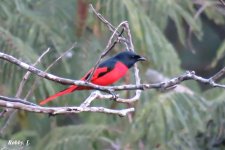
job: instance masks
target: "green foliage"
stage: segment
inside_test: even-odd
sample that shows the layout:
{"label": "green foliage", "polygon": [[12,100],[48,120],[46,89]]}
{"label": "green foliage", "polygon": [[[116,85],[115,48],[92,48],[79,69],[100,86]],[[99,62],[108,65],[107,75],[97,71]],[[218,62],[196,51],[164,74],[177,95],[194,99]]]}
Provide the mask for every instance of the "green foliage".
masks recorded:
{"label": "green foliage", "polygon": [[[72,19],[73,15],[69,16],[64,16],[65,6],[69,11],[70,5],[61,5],[60,1],[52,6],[53,2],[49,1],[50,10],[43,7],[47,4],[43,1],[38,3],[22,0],[18,0],[10,2],[6,0],[2,0],[0,8],[1,6],[0,12],[1,16],[0,21],[1,21],[0,30],[0,42],[2,51],[8,54],[11,54],[29,63],[34,63],[43,51],[47,49],[49,46],[55,51],[52,58],[50,56],[46,63],[49,64],[58,55],[57,52],[62,51],[70,45],[74,38],[73,34],[69,34],[65,35],[64,32],[73,33],[72,29],[67,26],[72,23]],[[14,79],[21,78],[24,72],[18,73],[17,67],[11,65],[5,62],[1,62],[1,67],[4,66],[8,69],[5,70],[10,70],[10,73],[6,71],[3,71],[3,81],[7,81],[8,74],[12,74]],[[19,79],[15,81],[8,85],[14,87],[18,87]],[[68,70],[68,65],[64,60],[64,68]],[[53,19],[55,14],[59,20]],[[43,65],[41,63],[40,68],[43,69]],[[11,92],[15,93],[15,90]],[[62,30],[62,25],[64,27]]]}
{"label": "green foliage", "polygon": [[217,51],[216,57],[214,59],[211,64],[211,67],[215,67],[221,59],[223,59],[225,52],[225,39],[221,44]]}
{"label": "green foliage", "polygon": [[41,140],[39,141],[37,149],[47,149],[51,150],[64,149],[75,149],[73,148],[80,149],[99,149],[101,145],[102,146],[104,146],[100,143],[104,140],[101,139],[108,138],[104,136],[108,136],[110,131],[106,126],[100,125],[94,125],[88,124],[90,125],[83,125],[71,126],[59,127],[54,129],[46,136]]}
{"label": "green foliage", "polygon": [[[112,22],[116,25],[120,22],[124,20],[128,20],[129,23],[132,30],[133,38],[137,44],[135,46],[136,50],[141,52],[145,54],[153,65],[164,73],[169,75],[180,72],[179,66],[180,62],[178,58],[174,48],[171,44],[165,37],[163,34],[163,31],[159,27],[164,25],[159,25],[150,17],[142,9],[142,5],[137,1],[133,0],[133,1],[128,0],[122,1],[117,0],[113,1],[109,1],[107,2],[107,6],[121,6],[118,8],[119,7],[114,7],[109,11],[102,11],[101,13],[105,14],[111,17],[108,19],[113,21]],[[169,57],[173,59],[175,61],[170,61],[164,57]],[[127,14],[123,16],[122,15],[122,18],[120,14]],[[163,58],[164,62],[161,61]],[[115,21],[117,24],[114,23]]]}
{"label": "green foliage", "polygon": [[[162,93],[154,90],[144,91],[140,100],[135,105],[136,111],[133,116],[123,118],[104,114],[84,113],[76,115],[67,115],[52,117],[44,115],[20,112],[9,125],[6,132],[0,141],[0,146],[6,146],[9,139],[30,140],[31,144],[29,148],[35,149],[118,149],[187,150],[191,149],[198,150],[217,150],[224,149],[224,103],[225,93],[223,89],[206,89],[193,81],[184,84],[194,94],[182,93],[171,91]],[[76,40],[78,47],[69,52],[63,59],[53,66],[50,72],[57,75],[74,79],[78,79],[93,65],[104,48],[111,33],[90,11],[86,18],[77,10],[82,7],[84,12],[88,10],[88,1],[84,1],[81,7],[81,0],[69,0],[65,1],[57,0],[41,0],[37,1],[31,0],[1,0],[0,5],[0,51],[14,56],[30,64],[34,63],[37,59],[49,46],[51,50],[37,67],[43,70],[63,52],[69,48]],[[224,38],[224,11],[213,2],[209,0],[205,1],[207,5],[200,16],[196,16],[201,5],[189,0],[116,0],[111,1],[97,0],[92,3],[114,26],[127,19],[131,29],[134,45],[137,52],[147,57],[149,62],[141,65],[141,75],[144,80],[145,70],[152,67],[164,75],[171,77],[181,73],[185,65],[182,56],[187,54],[188,31],[191,27],[193,34],[192,43],[196,48],[197,56],[201,51],[202,45],[215,45],[201,37],[211,34],[216,35],[215,43],[219,43],[216,49],[211,50],[213,54],[206,64],[202,63],[190,68],[197,68],[196,72],[201,72],[203,67],[211,71],[220,69],[224,62],[225,43]],[[25,72],[14,65],[0,60],[0,94],[14,96]],[[37,102],[51,94],[66,87],[43,79],[32,75],[26,84],[21,97],[23,98],[38,78],[37,86],[29,99]],[[87,97],[89,92],[81,91],[58,99],[49,105],[79,105]],[[108,107],[113,106],[112,102],[100,100],[92,104]],[[199,57],[188,57],[188,63],[192,63],[195,58],[203,60]],[[121,49],[123,45],[115,46],[115,50]],[[127,106],[120,104],[115,108],[123,108]],[[80,19],[85,22],[80,27]],[[203,50],[203,55],[209,52]],[[203,76],[210,75],[203,72]],[[5,122],[2,118],[1,125]],[[118,84],[124,84],[123,80]],[[122,91],[119,95],[125,95]]]}

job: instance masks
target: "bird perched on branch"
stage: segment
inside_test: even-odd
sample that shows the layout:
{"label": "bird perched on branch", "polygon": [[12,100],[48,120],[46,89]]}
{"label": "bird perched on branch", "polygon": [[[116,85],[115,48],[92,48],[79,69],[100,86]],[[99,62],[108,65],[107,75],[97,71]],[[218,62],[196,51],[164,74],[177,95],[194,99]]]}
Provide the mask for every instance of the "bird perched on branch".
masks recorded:
{"label": "bird perched on branch", "polygon": [[[133,52],[129,51],[123,51],[125,52],[121,52],[110,58],[106,60],[99,64],[90,80],[91,83],[98,85],[105,86],[110,85],[114,83],[120,79],[125,75],[129,68],[133,67],[134,64],[139,61],[143,61],[147,60],[143,57],[138,55]],[[68,94],[77,90],[87,90],[92,88],[90,87],[71,85],[66,89],[55,94],[40,102],[40,105],[43,105],[49,102],[58,97],[63,95]],[[92,70],[93,72],[93,67],[88,73],[80,79],[84,81],[87,80],[91,74]]]}

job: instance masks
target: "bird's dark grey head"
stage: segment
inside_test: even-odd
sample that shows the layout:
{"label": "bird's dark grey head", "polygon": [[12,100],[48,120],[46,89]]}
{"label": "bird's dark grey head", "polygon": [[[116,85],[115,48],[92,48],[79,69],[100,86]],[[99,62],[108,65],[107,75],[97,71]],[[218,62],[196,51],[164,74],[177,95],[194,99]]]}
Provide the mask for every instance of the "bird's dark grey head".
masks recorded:
{"label": "bird's dark grey head", "polygon": [[131,68],[136,62],[140,61],[144,61],[147,59],[141,56],[136,54],[136,53],[129,51],[123,51],[125,52],[121,52],[114,56],[115,58],[116,59],[123,63],[124,64],[129,68]]}

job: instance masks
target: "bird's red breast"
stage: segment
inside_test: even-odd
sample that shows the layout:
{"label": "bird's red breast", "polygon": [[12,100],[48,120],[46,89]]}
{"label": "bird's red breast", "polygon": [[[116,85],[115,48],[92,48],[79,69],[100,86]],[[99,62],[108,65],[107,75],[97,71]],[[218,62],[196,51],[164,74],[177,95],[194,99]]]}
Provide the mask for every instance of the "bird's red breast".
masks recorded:
{"label": "bird's red breast", "polygon": [[[107,85],[110,85],[116,82],[117,81],[122,78],[126,73],[128,70],[127,66],[124,65],[124,64],[118,61],[117,63],[115,64],[115,67],[113,69],[107,72],[107,67],[100,68],[96,70],[96,72],[94,73],[94,76],[92,77],[91,82],[98,85],[101,85],[101,86],[107,86]],[[99,75],[101,75],[102,73],[105,73],[104,75],[100,76]],[[105,73],[106,71],[107,73]]]}

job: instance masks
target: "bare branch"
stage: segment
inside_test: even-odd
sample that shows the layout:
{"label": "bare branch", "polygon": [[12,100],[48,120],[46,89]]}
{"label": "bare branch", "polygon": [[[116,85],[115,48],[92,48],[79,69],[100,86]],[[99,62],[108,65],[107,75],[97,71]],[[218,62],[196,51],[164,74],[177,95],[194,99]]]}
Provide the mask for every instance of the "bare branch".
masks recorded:
{"label": "bare branch", "polygon": [[[13,109],[4,109],[1,114],[3,116],[8,116],[8,117],[5,122],[1,129],[0,128],[0,133],[1,135],[5,133],[4,132],[7,127],[13,119],[15,114],[16,114],[17,111]],[[23,77],[23,78],[20,83],[17,91],[15,97],[18,98],[21,96],[24,86],[26,82],[31,74],[31,72],[27,71]],[[36,106],[34,105],[37,105],[29,102],[26,102],[26,98],[25,101],[21,102],[19,101],[21,100],[15,99],[7,99],[7,97],[1,97],[1,98],[6,100],[9,101],[11,100],[11,102],[19,102],[24,104]],[[32,66],[36,66],[37,64],[41,62],[41,60],[50,50],[50,48],[49,48],[40,55],[42,56],[39,56],[37,60]]]}
{"label": "bare branch", "polygon": [[12,56],[4,53],[0,52],[0,59],[2,59],[14,64],[18,66],[35,74],[39,76],[40,77],[45,78],[52,81],[66,85],[70,85],[74,84],[79,85],[85,85],[87,84],[87,87],[89,84],[92,85],[89,83],[85,83],[84,81],[74,80],[62,78],[56,76],[52,74],[47,73],[39,69],[35,68],[35,67],[23,62]]}
{"label": "bare branch", "polygon": [[[136,109],[132,108],[117,110],[109,109],[101,107],[48,107],[34,106],[25,104],[18,102],[5,101],[1,96],[0,98],[0,105],[1,107],[17,109],[22,110],[28,111],[30,112],[43,113],[51,115],[66,114],[71,114],[85,112],[95,112],[102,113],[113,114],[121,116],[125,116],[129,113],[134,111]],[[20,99],[18,99],[21,101],[24,101]],[[10,99],[9,97],[8,99]],[[14,99],[13,97],[12,99]]]}
{"label": "bare branch", "polygon": [[[19,87],[18,89],[15,97],[20,97],[21,94],[24,86],[31,73],[32,72],[27,71],[29,72],[26,72],[26,73],[23,77],[22,81],[20,82]],[[40,64],[41,59],[50,51],[50,48],[49,48],[45,51],[44,52],[37,60],[32,66],[36,66],[39,62]]]}
{"label": "bare branch", "polygon": [[122,25],[126,22],[121,22],[123,23],[120,23],[111,36],[105,49],[100,56],[89,76],[86,81],[89,82],[91,79],[95,71],[99,65],[100,61],[101,63],[102,58],[106,56],[108,53],[109,52],[111,51],[116,44],[117,42],[118,44],[119,39],[118,39],[123,32],[123,29],[122,32],[120,34],[112,44],[112,41],[115,35],[118,31],[121,26],[124,26]]}
{"label": "bare branch", "polygon": [[[125,29],[127,30],[128,36],[128,41],[129,41],[128,45],[130,50],[133,51],[134,51],[134,46],[132,40],[131,32],[129,26],[129,25],[127,22],[125,25]],[[136,85],[140,85],[141,79],[140,81],[139,70],[136,63],[134,66],[134,73]],[[136,90],[135,96],[133,98],[125,99],[127,100],[123,99],[126,101],[135,101],[139,99],[141,95],[141,90]]]}
{"label": "bare branch", "polygon": [[[146,72],[145,74],[146,78],[149,83],[155,83],[164,82],[169,80],[169,78],[165,76],[161,73],[156,70],[149,68]],[[193,95],[192,96],[194,95],[194,91],[193,91],[189,88],[183,85],[175,85],[177,86],[173,86],[177,88],[167,89],[169,90],[164,91],[165,90],[160,90],[161,92],[165,92],[172,90],[175,92],[180,93],[185,93],[189,95]]]}
{"label": "bare branch", "polygon": [[211,80],[215,81],[222,77],[225,73],[225,67],[223,68],[218,72],[210,78]]}
{"label": "bare branch", "polygon": [[225,2],[223,0],[219,0],[224,7],[225,7]]}
{"label": "bare branch", "polygon": [[92,92],[88,98],[79,106],[82,107],[86,107],[90,106],[91,102],[95,100],[96,99],[110,99],[110,100],[114,97],[110,94],[105,95],[103,94],[99,91],[95,91],[93,92]]}
{"label": "bare branch", "polygon": [[[128,22],[126,21],[124,22],[123,22],[119,25],[123,25],[123,26],[127,32],[127,34],[128,38],[125,38],[121,35],[124,40],[123,41],[128,50],[134,51],[134,47],[133,45],[132,38]],[[113,35],[111,36],[112,38],[115,33],[118,37],[119,38],[120,36],[117,30],[119,26],[116,28],[108,21],[99,13],[95,10],[91,4],[90,5],[90,6],[92,10],[95,14],[100,20],[101,21],[108,27],[111,32],[113,32]],[[139,85],[140,83],[139,70],[137,66],[137,64],[135,64],[134,68],[134,72],[136,85]],[[127,99],[123,99],[123,101],[135,101],[139,99],[141,94],[141,90],[136,90],[136,93],[134,97],[132,98]]]}
{"label": "bare branch", "polygon": [[[209,85],[213,87],[225,88],[225,85],[215,83],[215,81],[214,80],[210,78],[208,79],[195,75],[195,72],[193,71],[190,72],[188,71],[184,74],[177,77],[169,80],[169,81],[153,84],[132,84],[128,85],[112,86],[102,86],[96,85],[92,83],[88,83],[84,81],[78,80],[73,80],[56,76],[52,74],[47,73],[27,64],[15,58],[14,57],[0,52],[0,59],[3,59],[8,61],[11,63],[15,64],[24,69],[30,71],[35,74],[41,77],[61,84],[68,85],[86,86],[95,89],[108,92],[113,90],[117,91],[128,90],[139,90],[150,89],[155,88],[153,89],[167,88],[173,86],[182,82],[186,80],[194,80],[200,83],[208,84]],[[222,73],[221,71],[221,75],[225,73],[225,71],[223,71]]]}
{"label": "bare branch", "polygon": [[14,102],[15,103],[16,102],[21,103],[26,105],[37,106],[38,106],[38,105],[28,101],[19,99],[20,98],[11,98],[3,96],[0,95],[0,99],[8,102]]}
{"label": "bare branch", "polygon": [[[112,24],[99,13],[95,10],[92,4],[90,4],[90,7],[91,9],[101,22],[103,22],[108,28],[113,34],[116,29]],[[127,45],[128,41],[122,34],[117,31],[116,33],[115,31],[115,33],[117,37],[120,41],[124,41],[123,42],[127,48],[128,49],[129,49]]]}
{"label": "bare branch", "polygon": [[[76,47],[77,43],[75,43],[77,42],[73,43],[71,47],[67,50],[61,54],[60,55],[57,59],[56,59],[49,65],[45,71],[46,72],[50,69],[63,57],[70,51]],[[38,80],[39,79],[35,79],[34,84],[33,82],[32,86],[26,95],[24,99],[29,99],[27,98],[31,95],[35,88],[37,84]]]}
{"label": "bare branch", "polygon": [[[188,31],[187,44],[193,54],[197,53],[196,52],[196,51],[192,43],[192,37],[193,29],[191,25],[190,24]],[[211,5],[210,3],[205,3],[202,5],[201,6],[195,14],[194,16],[194,20],[197,20],[202,13],[203,13],[205,9]]]}
{"label": "bare branch", "polygon": [[[8,117],[0,130],[0,134],[2,135],[7,127],[13,119],[15,114],[16,114],[17,111],[13,109],[4,109],[1,114],[3,116],[8,116]],[[18,98],[21,96],[24,86],[31,73],[32,72],[27,71],[23,77],[23,78],[20,83],[17,91],[15,97]],[[16,99],[7,99],[7,97],[1,97],[1,98],[6,100],[9,101],[11,100],[11,102],[19,102],[24,104],[36,106],[34,105],[37,105],[29,102],[23,101],[25,102],[20,102],[20,100]],[[37,64],[41,62],[41,60],[50,50],[50,48],[47,49],[47,50],[43,52],[41,56],[39,56],[37,60],[32,66],[36,66]]]}
{"label": "bare branch", "polygon": [[[114,32],[115,31],[115,27],[108,21],[99,13],[95,10],[92,4],[89,5],[92,10],[99,19],[108,27],[111,32]],[[118,32],[117,34],[119,34]]]}
{"label": "bare branch", "polygon": [[[124,103],[132,103],[140,98],[142,90],[153,89],[158,89],[162,90],[174,88],[177,85],[184,81],[189,80],[194,80],[200,83],[207,84],[213,87],[225,88],[225,85],[214,82],[223,75],[225,74],[225,67],[220,71],[210,78],[205,78],[196,75],[194,71],[189,71],[177,77],[162,82],[150,84],[148,83],[141,84],[141,80],[139,76],[139,70],[136,63],[134,67],[135,84],[131,84],[116,86],[100,86],[89,82],[103,57],[118,43],[124,43],[128,50],[134,51],[134,47],[130,30],[128,22],[126,21],[121,22],[116,28],[110,23],[100,14],[91,6],[92,10],[96,15],[103,23],[107,25],[112,34],[106,46],[101,55],[97,61],[87,81],[69,79],[56,76],[57,75],[50,74],[24,62],[19,60],[13,56],[0,52],[0,58],[16,65],[24,69],[41,77],[61,84],[68,85],[86,86],[99,91],[92,92],[90,96],[78,107],[77,106],[71,107],[42,107],[37,105],[20,99],[10,98],[0,96],[0,106],[8,108],[19,109],[28,111],[33,112],[42,113],[46,113],[51,115],[64,114],[76,113],[87,112],[97,112],[110,114],[114,114],[122,116],[126,116],[129,112],[133,112],[134,108],[123,109],[121,110],[117,110],[100,107],[90,107],[92,102],[97,99],[105,99],[110,100],[112,99],[117,102]],[[121,91],[124,90],[137,90],[134,96],[130,98],[126,99],[118,97],[115,98],[115,96],[111,91]],[[122,34],[124,29],[127,33],[125,37]],[[112,94],[102,94],[100,91],[103,91]],[[121,32],[118,31],[122,28]]]}
{"label": "bare branch", "polygon": [[[92,4],[90,4],[90,7],[91,9],[94,13],[99,19],[101,21],[107,26],[109,30],[113,33],[116,29],[112,24],[99,13],[95,10]],[[121,34],[117,31],[115,34],[119,37],[120,35]],[[126,38],[124,38],[124,41],[127,42]]]}
{"label": "bare branch", "polygon": [[76,47],[77,46],[77,42],[73,43],[71,47],[61,54],[60,55],[57,59],[56,59],[49,65],[45,71],[46,72],[52,67],[63,57],[70,51]]}
{"label": "bare branch", "polygon": [[[79,106],[82,107],[86,107],[90,106],[91,102],[98,98],[100,94],[100,92],[98,91],[94,91],[96,92],[92,92],[88,98]],[[111,95],[110,94],[110,96],[111,96]]]}

